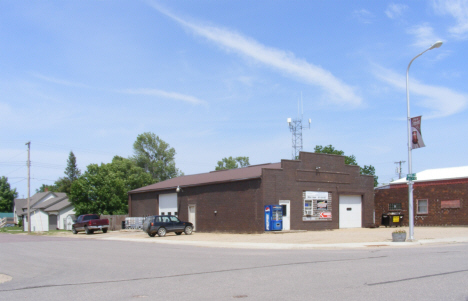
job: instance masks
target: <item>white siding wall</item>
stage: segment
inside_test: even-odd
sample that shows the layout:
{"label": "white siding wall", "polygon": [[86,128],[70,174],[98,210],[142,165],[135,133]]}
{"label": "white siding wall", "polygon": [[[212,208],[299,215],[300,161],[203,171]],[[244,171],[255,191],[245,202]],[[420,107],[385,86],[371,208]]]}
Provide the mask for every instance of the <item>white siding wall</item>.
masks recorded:
{"label": "white siding wall", "polygon": [[67,228],[65,226],[64,223],[64,218],[65,220],[68,216],[69,215],[75,214],[74,208],[73,205],[70,206],[63,209],[58,212],[57,220],[57,224],[58,228],[63,230]]}
{"label": "white siding wall", "polygon": [[35,209],[31,214],[31,231],[49,231],[49,222],[48,215],[45,211]]}

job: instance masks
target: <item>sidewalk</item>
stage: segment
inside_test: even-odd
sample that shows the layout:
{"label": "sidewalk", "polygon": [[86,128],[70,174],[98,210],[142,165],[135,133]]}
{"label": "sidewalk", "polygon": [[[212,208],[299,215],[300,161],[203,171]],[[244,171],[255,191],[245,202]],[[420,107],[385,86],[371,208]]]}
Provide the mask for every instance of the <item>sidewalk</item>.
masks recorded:
{"label": "sidewalk", "polygon": [[[74,235],[73,237],[121,241],[127,241],[147,243],[155,243],[185,245],[208,247],[260,249],[285,249],[348,248],[383,247],[405,247],[432,244],[468,243],[468,227],[415,227],[414,235],[416,242],[392,242],[392,232],[397,228],[380,228],[374,229],[362,228],[299,232],[279,232],[259,234],[235,234],[213,233],[196,233],[187,236],[183,234],[179,236],[169,232],[166,237],[158,237],[150,238],[145,232],[132,230],[113,231],[106,234],[85,235],[85,234]],[[400,227],[403,229],[409,232],[408,227]]]}

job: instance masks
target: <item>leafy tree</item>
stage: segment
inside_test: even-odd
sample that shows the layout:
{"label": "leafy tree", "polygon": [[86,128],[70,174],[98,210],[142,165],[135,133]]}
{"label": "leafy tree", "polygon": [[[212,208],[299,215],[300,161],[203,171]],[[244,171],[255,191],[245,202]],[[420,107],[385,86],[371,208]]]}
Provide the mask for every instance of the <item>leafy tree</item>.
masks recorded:
{"label": "leafy tree", "polygon": [[378,185],[378,176],[375,175],[375,168],[371,165],[363,165],[365,166],[361,168],[360,173],[366,175],[370,175],[374,176],[374,187],[377,187]]}
{"label": "leafy tree", "polygon": [[[332,145],[324,146],[317,145],[314,149],[315,153],[320,153],[329,154],[340,155],[345,156],[345,164],[350,165],[359,165],[356,160],[355,156],[354,155],[348,156],[344,155],[344,151],[338,150],[335,149]],[[374,178],[374,186],[375,188],[378,184],[378,176],[375,175],[375,168],[371,165],[364,165],[364,167],[360,169],[360,174],[368,175],[372,175]]]}
{"label": "leafy tree", "polygon": [[314,152],[316,153],[331,154],[345,156],[345,164],[350,165],[358,165],[358,164],[354,155],[348,156],[344,155],[344,151],[338,150],[335,149],[332,145],[324,146],[325,147],[318,145],[314,148]]}
{"label": "leafy tree", "polygon": [[14,203],[14,199],[18,196],[16,189],[11,189],[10,185],[8,182],[8,178],[4,176],[3,175],[0,179],[0,212],[13,212]]}
{"label": "leafy tree", "polygon": [[52,185],[48,185],[44,184],[38,189],[36,189],[36,192],[43,192],[47,191],[56,192],[64,192],[68,195],[70,194],[71,186],[73,182],[80,177],[81,173],[77,166],[76,162],[76,158],[73,152],[71,150],[67,162],[67,166],[64,172],[66,176],[65,177],[61,177]]}
{"label": "leafy tree", "polygon": [[78,215],[90,213],[103,214],[128,214],[128,191],[148,185],[155,182],[151,175],[142,168],[138,167],[132,160],[123,158],[115,155],[111,163],[98,165],[93,163],[89,165],[83,175],[74,181],[71,187],[70,198],[71,203],[75,206],[75,210]]}
{"label": "leafy tree", "polygon": [[42,192],[46,192],[46,190],[48,191],[55,192],[57,191],[57,187],[54,185],[50,185],[42,184],[37,190],[36,188],[36,193]]}
{"label": "leafy tree", "polygon": [[134,155],[131,159],[136,163],[136,165],[142,168],[151,175],[156,182],[162,181],[179,176],[184,174],[180,170],[176,168],[174,157],[176,153],[174,148],[171,148],[168,144],[153,133],[149,132],[145,132],[145,133],[138,135],[136,140],[133,145],[134,151]]}
{"label": "leafy tree", "polygon": [[220,162],[219,160],[215,169],[216,170],[220,170],[233,169],[241,167],[246,167],[250,165],[249,161],[249,157],[238,157],[234,158],[231,156],[228,158],[223,158]]}

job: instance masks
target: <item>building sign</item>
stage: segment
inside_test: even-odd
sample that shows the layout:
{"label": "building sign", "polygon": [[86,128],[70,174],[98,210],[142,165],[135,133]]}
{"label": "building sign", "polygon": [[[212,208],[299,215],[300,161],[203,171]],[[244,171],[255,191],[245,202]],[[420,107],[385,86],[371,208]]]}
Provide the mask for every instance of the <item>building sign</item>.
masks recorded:
{"label": "building sign", "polygon": [[326,200],[317,200],[317,210],[328,210],[328,201]]}
{"label": "building sign", "polygon": [[451,208],[460,208],[460,200],[442,200],[441,203],[441,207],[442,209]]}
{"label": "building sign", "polygon": [[326,218],[328,219],[332,217],[331,212],[321,212],[320,214],[320,218]]}
{"label": "building sign", "polygon": [[305,191],[305,199],[308,200],[328,200],[328,192],[310,191]]}
{"label": "building sign", "polygon": [[411,139],[412,143],[412,149],[416,149],[418,148],[425,147],[421,134],[421,116],[417,116],[419,117],[415,117],[411,118],[411,129],[412,135]]}

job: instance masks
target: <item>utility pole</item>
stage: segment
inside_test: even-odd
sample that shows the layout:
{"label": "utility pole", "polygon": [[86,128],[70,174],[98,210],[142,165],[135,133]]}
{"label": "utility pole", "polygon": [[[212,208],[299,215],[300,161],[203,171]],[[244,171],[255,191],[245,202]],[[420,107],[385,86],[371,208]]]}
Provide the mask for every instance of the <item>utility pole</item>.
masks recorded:
{"label": "utility pole", "polygon": [[28,233],[32,232],[31,231],[31,227],[30,210],[30,146],[31,142],[28,142],[24,145],[28,145],[28,159],[27,163],[28,167],[28,192],[27,207],[28,229]]}
{"label": "utility pole", "polygon": [[403,178],[401,177],[402,169],[401,170],[402,163],[404,163],[407,161],[397,161],[399,162],[395,162],[393,163],[398,164],[397,168],[396,169],[396,173],[399,175],[399,179]]}

